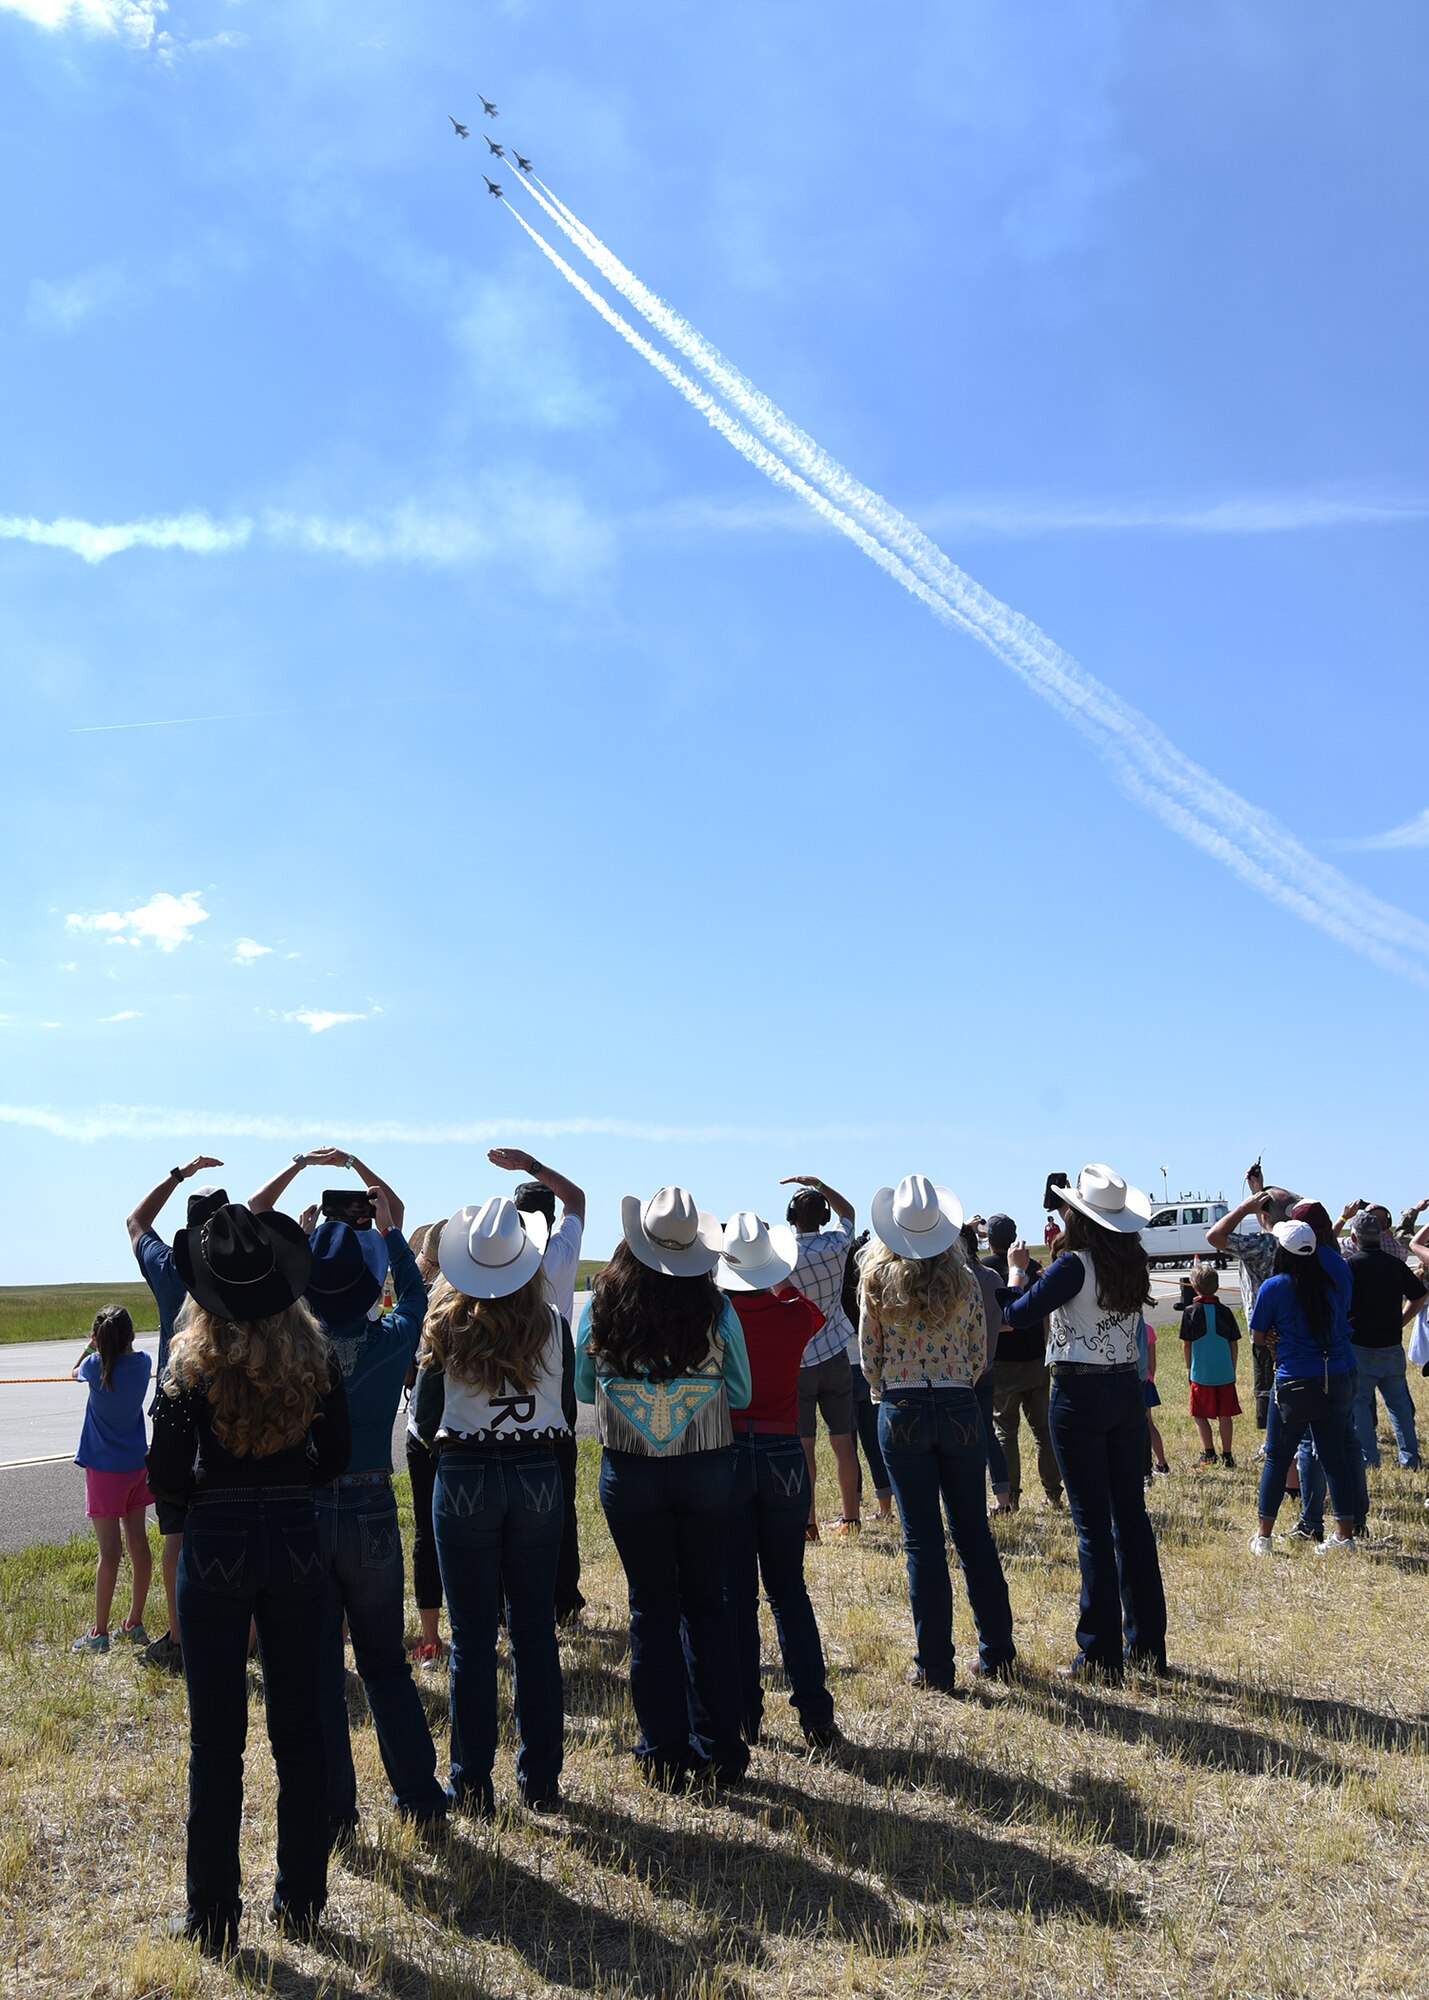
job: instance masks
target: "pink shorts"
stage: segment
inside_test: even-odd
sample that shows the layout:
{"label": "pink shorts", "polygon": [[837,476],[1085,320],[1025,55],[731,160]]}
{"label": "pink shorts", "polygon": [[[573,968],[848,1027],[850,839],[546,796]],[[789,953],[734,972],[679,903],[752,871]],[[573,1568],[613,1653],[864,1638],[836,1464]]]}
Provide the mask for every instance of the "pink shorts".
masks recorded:
{"label": "pink shorts", "polygon": [[145,1467],[129,1471],[106,1471],[85,1467],[86,1513],[87,1518],[121,1518],[135,1510],[153,1505],[153,1496],[148,1488]]}

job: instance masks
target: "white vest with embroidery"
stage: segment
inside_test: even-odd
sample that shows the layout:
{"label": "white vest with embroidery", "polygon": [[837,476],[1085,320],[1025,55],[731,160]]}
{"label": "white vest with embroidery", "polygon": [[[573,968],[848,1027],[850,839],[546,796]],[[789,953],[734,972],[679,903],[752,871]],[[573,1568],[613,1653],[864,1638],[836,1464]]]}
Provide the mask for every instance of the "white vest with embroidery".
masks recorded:
{"label": "white vest with embroidery", "polygon": [[562,1343],[560,1315],[551,1307],[551,1332],[540,1357],[537,1378],[530,1392],[511,1391],[509,1385],[496,1395],[477,1384],[466,1382],[447,1372],[444,1381],[444,1410],[438,1437],[445,1442],[467,1442],[484,1446],[547,1444],[569,1434],[562,1406]]}
{"label": "white vest with embroidery", "polygon": [[1138,1364],[1137,1329],[1140,1313],[1118,1314],[1098,1303],[1095,1271],[1088,1251],[1076,1251],[1086,1273],[1082,1288],[1074,1298],[1054,1310],[1048,1318],[1047,1363],[1068,1362],[1107,1367]]}

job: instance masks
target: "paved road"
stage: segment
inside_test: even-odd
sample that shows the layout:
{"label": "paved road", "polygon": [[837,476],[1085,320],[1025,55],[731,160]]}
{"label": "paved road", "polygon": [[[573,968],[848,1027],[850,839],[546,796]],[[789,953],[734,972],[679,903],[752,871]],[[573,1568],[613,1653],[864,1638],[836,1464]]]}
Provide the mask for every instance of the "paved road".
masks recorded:
{"label": "paved road", "polygon": [[[82,1343],[53,1341],[0,1347],[0,1552],[9,1552],[42,1540],[61,1540],[86,1529],[82,1473],[71,1461],[83,1419],[84,1389],[67,1378]],[[1178,1273],[1158,1269],[1153,1275],[1153,1321],[1159,1328],[1176,1320],[1170,1305],[1179,1295]],[[594,1435],[593,1411],[582,1406],[577,1434]],[[402,1418],[394,1430],[394,1466],[403,1467]],[[62,1383],[23,1383],[17,1377],[63,1375]],[[1229,1302],[1239,1302],[1233,1272],[1225,1273]],[[158,1336],[141,1336],[137,1344],[155,1353]],[[577,1317],[585,1300],[577,1295]]]}

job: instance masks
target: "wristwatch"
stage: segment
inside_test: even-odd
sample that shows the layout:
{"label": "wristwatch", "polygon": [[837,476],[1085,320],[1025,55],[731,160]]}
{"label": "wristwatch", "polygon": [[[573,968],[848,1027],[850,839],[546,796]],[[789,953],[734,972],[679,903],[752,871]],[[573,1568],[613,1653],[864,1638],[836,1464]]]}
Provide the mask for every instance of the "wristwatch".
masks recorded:
{"label": "wristwatch", "polygon": [[299,1152],[292,1155],[292,1162],[294,1166],[300,1168],[305,1167],[307,1163],[305,1153]]}
{"label": "wristwatch", "polygon": [[185,1177],[184,1169],[179,1166],[170,1167],[169,1176],[177,1182],[181,1182]]}

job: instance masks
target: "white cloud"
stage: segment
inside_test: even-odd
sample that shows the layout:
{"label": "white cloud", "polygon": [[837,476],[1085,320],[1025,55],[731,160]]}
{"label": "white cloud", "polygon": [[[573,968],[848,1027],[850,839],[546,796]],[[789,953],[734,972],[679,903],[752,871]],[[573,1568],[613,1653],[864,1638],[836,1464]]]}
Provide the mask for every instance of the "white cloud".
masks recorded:
{"label": "white cloud", "polygon": [[1429,808],[1413,819],[1383,833],[1338,843],[1342,847],[1364,851],[1382,851],[1429,847]]}
{"label": "white cloud", "polygon": [[141,1013],[135,1010],[121,1010],[107,1017],[99,1017],[101,1024],[107,1024],[127,1021],[142,1017]]}
{"label": "white cloud", "polygon": [[252,522],[243,518],[228,524],[217,523],[201,512],[112,524],[97,524],[67,516],[46,522],[33,517],[0,516],[0,537],[69,551],[94,565],[114,555],[138,547],[165,550],[177,549],[190,553],[206,555],[243,547],[251,537]]}
{"label": "white cloud", "polygon": [[56,1138],[82,1143],[111,1139],[142,1141],[179,1138],[250,1139],[288,1143],[304,1133],[339,1128],[351,1143],[471,1146],[503,1139],[612,1138],[659,1145],[750,1144],[787,1145],[870,1141],[891,1136],[889,1128],[847,1125],[817,1127],[678,1126],[601,1117],[571,1116],[549,1120],[495,1118],[448,1125],[421,1125],[395,1121],[353,1121],[329,1116],[270,1116],[137,1105],[102,1104],[70,1113],[43,1106],[0,1103],[0,1125],[43,1131]]}
{"label": "white cloud", "polygon": [[185,892],[177,897],[167,892],[158,892],[144,905],[123,913],[112,911],[91,915],[71,914],[66,917],[66,927],[72,931],[111,933],[107,940],[111,944],[129,943],[137,947],[144,938],[150,938],[162,951],[170,952],[189,939],[195,926],[208,920],[209,913],[202,907],[198,892]]}
{"label": "white cloud", "polygon": [[265,955],[271,955],[273,948],[259,943],[247,937],[241,937],[234,942],[232,962],[239,965],[249,965]]}
{"label": "white cloud", "polygon": [[283,1013],[280,1018],[286,1022],[302,1025],[314,1034],[323,1033],[338,1025],[364,1020],[366,1015],[358,1013],[308,1009],[300,1009]]}
{"label": "white cloud", "polygon": [[42,29],[53,31],[73,27],[92,35],[115,35],[137,47],[148,47],[155,38],[158,16],[167,12],[167,0],[0,0],[0,8],[18,13]]}
{"label": "white cloud", "polygon": [[57,968],[63,972],[72,972],[77,970],[77,961],[70,961],[59,964]]}

